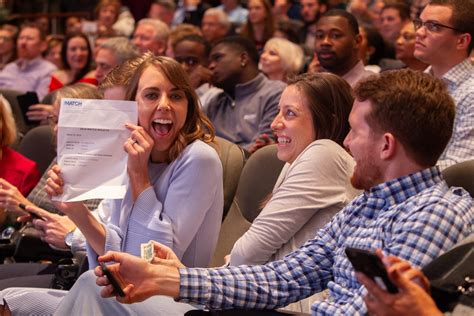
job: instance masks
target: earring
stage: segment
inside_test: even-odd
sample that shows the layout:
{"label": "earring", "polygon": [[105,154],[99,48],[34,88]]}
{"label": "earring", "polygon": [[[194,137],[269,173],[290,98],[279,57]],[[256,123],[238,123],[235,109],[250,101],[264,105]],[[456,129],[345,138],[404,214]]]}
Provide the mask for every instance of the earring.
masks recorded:
{"label": "earring", "polygon": [[246,63],[245,62],[241,62],[241,66],[242,68],[246,66]]}

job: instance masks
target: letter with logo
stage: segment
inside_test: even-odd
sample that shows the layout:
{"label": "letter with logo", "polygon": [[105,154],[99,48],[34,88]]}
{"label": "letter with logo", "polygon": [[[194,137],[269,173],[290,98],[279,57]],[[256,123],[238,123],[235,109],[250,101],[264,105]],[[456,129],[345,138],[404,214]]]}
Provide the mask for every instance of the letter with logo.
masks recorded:
{"label": "letter with logo", "polygon": [[118,199],[123,197],[125,193],[125,186],[127,179],[127,155],[123,148],[123,144],[131,134],[125,127],[125,123],[137,124],[137,106],[135,101],[122,101],[78,99],[70,99],[62,98],[58,126],[58,137],[57,146],[58,162],[65,185],[63,194],[53,198],[60,201],[80,201],[89,199],[104,198]]}

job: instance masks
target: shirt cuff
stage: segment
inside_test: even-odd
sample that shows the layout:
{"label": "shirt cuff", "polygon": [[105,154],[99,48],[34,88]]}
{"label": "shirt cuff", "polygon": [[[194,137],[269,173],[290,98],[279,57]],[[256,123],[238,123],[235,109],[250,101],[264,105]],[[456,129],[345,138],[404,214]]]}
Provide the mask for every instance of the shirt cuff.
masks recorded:
{"label": "shirt cuff", "polygon": [[209,273],[207,269],[199,268],[185,268],[179,269],[180,277],[180,292],[179,296],[176,301],[187,303],[194,303],[199,304],[206,305],[209,300],[211,289],[211,284],[210,277]]}

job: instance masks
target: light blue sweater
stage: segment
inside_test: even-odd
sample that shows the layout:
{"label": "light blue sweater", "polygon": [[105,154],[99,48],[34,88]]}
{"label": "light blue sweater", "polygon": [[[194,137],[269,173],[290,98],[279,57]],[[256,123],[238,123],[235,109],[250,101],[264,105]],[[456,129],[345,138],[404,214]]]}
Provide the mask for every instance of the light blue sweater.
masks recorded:
{"label": "light blue sweater", "polygon": [[[210,146],[201,141],[195,141],[186,147],[179,157],[169,164],[165,163],[157,164],[149,164],[149,173],[152,186],[141,193],[134,204],[131,195],[131,191],[129,187],[123,200],[113,200],[103,201],[99,206],[99,212],[105,212],[110,211],[111,219],[109,223],[105,225],[106,233],[105,251],[111,250],[125,252],[140,256],[140,243],[146,243],[150,240],[154,240],[171,248],[182,261],[184,265],[194,267],[207,267],[216,245],[222,217],[223,202],[222,166],[216,151]],[[89,264],[92,269],[97,265],[96,254],[91,247],[87,245]]]}

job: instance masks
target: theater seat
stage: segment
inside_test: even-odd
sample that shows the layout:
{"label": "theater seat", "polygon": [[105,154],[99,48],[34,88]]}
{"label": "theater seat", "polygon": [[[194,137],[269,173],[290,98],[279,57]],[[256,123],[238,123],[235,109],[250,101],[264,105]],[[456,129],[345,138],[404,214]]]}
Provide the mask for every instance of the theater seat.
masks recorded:
{"label": "theater seat", "polygon": [[32,129],[26,134],[20,143],[18,147],[18,152],[22,154],[28,158],[36,162],[40,174],[43,174],[53,159],[56,155],[55,148],[53,144],[53,132],[50,126],[46,125],[42,126],[39,126]]}
{"label": "theater seat", "polygon": [[470,193],[471,197],[474,197],[474,160],[468,160],[451,166],[442,171],[442,174],[449,186],[455,186],[462,187]]}
{"label": "theater seat", "polygon": [[229,253],[237,239],[245,233],[249,228],[254,219],[258,216],[262,208],[262,203],[270,194],[282,168],[285,163],[277,159],[277,149],[276,145],[269,145],[258,150],[248,159],[243,168],[237,188],[236,194],[233,201],[228,214],[224,220],[220,232],[217,246],[210,266],[221,266],[224,262],[223,257]]}
{"label": "theater seat", "polygon": [[227,214],[234,198],[241,173],[241,172],[246,160],[245,152],[241,147],[225,139],[216,136],[216,141],[218,145],[219,156],[223,167],[223,178],[224,198],[223,221]]}

